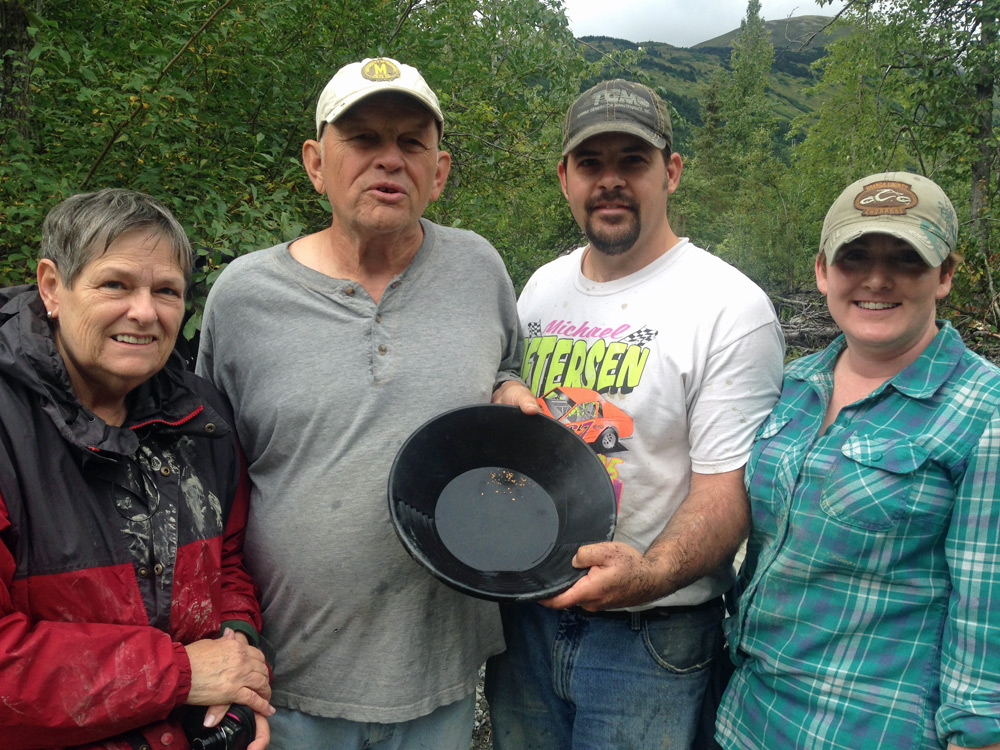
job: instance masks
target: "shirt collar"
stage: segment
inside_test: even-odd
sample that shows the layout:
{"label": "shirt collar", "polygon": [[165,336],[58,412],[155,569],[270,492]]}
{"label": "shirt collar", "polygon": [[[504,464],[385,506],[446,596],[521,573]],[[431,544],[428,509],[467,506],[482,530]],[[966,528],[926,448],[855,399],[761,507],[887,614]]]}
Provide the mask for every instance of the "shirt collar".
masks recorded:
{"label": "shirt collar", "polygon": [[939,332],[917,359],[891,380],[890,384],[898,391],[912,398],[921,399],[931,397],[943,385],[957,365],[964,351],[965,347],[959,335],[947,321],[937,321]]}
{"label": "shirt collar", "polygon": [[[965,350],[965,346],[960,337],[949,322],[938,320],[938,333],[916,360],[888,381],[886,385],[909,397],[917,399],[929,398],[943,385],[960,360]],[[791,363],[786,373],[786,377],[793,380],[808,381],[818,378],[832,378],[832,371],[837,358],[846,346],[845,336],[841,334],[821,352]]]}

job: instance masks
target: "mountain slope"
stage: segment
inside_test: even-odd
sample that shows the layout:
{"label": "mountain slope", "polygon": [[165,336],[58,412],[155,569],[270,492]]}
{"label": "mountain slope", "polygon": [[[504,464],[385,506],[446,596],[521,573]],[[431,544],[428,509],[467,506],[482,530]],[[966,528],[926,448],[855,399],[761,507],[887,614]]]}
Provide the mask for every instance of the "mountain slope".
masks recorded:
{"label": "mountain slope", "polygon": [[[688,142],[692,126],[701,126],[700,99],[713,74],[721,67],[729,68],[733,42],[739,34],[739,28],[690,48],[682,48],[661,42],[647,41],[639,43],[604,36],[586,36],[579,39],[587,58],[593,61],[606,54],[626,50],[641,50],[644,54],[636,67],[648,78],[648,83],[663,90],[676,112],[674,124],[678,145]],[[833,18],[811,15],[765,22],[776,50],[767,92],[782,131],[787,130],[793,118],[816,109],[815,97],[806,90],[816,82],[816,75],[810,66],[823,55],[825,45],[849,32],[843,29],[823,30]]]}

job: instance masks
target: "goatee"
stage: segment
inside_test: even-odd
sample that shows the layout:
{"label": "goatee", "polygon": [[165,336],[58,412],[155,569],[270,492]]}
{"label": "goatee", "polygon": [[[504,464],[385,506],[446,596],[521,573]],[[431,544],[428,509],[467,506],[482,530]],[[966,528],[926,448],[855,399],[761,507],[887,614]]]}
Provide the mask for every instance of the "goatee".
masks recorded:
{"label": "goatee", "polygon": [[[586,236],[594,248],[605,255],[613,256],[627,253],[638,239],[641,229],[641,224],[636,203],[618,190],[603,192],[600,196],[590,199],[585,205],[587,216],[584,229]],[[633,212],[633,218],[614,225],[605,225],[599,229],[593,220],[593,211],[601,203],[617,203]]]}

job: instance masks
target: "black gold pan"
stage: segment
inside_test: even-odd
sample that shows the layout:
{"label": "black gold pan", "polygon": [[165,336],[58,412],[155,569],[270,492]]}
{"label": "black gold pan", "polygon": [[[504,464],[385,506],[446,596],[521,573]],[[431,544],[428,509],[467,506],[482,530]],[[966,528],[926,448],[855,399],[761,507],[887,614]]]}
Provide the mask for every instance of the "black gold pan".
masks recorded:
{"label": "black gold pan", "polygon": [[514,406],[478,405],[449,410],[422,425],[402,444],[390,471],[388,493],[391,518],[397,535],[410,555],[441,581],[466,594],[495,601],[523,601],[547,598],[567,589],[587,571],[573,568],[570,561],[580,545],[611,540],[616,524],[616,497],[606,469],[597,454],[575,433],[545,415],[527,416]]}

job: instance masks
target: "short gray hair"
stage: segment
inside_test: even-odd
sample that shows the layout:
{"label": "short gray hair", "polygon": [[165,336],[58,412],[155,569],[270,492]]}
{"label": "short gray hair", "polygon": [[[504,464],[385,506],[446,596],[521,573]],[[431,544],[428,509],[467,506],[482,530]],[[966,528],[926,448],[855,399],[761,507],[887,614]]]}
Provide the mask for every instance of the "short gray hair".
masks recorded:
{"label": "short gray hair", "polygon": [[152,196],[133,190],[110,188],[95,192],[76,194],[65,200],[49,211],[43,223],[40,258],[51,260],[56,267],[63,282],[70,288],[85,265],[99,255],[103,254],[118,237],[130,231],[143,229],[168,241],[185,278],[185,284],[190,282],[193,263],[192,250],[184,229],[165,206]]}

